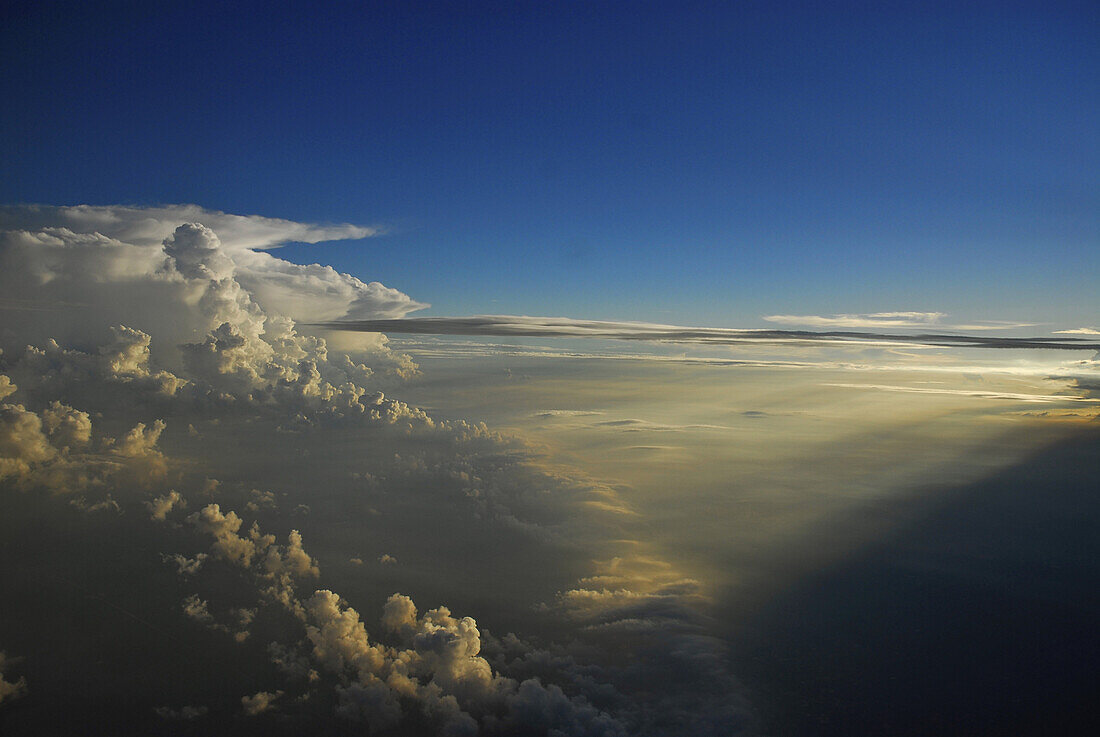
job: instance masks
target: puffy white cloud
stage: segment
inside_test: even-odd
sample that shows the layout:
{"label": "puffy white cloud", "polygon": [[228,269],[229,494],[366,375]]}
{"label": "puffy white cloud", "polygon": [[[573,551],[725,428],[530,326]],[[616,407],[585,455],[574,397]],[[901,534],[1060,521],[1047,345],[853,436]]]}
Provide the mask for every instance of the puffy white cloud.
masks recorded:
{"label": "puffy white cloud", "polygon": [[92,426],[89,414],[54,400],[41,414],[43,424],[48,434],[56,445],[64,447],[73,447],[85,445],[91,440]]}
{"label": "puffy white cloud", "polygon": [[189,515],[188,520],[201,531],[214,537],[212,551],[219,557],[246,567],[250,566],[257,551],[257,540],[242,537],[237,534],[242,525],[242,520],[233,510],[223,515],[219,504],[211,503],[198,512]]}
{"label": "puffy white cloud", "polygon": [[253,488],[250,492],[251,499],[246,505],[246,509],[254,512],[263,509],[276,509],[277,503],[274,493],[270,491],[263,491]]}
{"label": "puffy white cloud", "polygon": [[9,377],[5,375],[0,375],[0,400],[6,399],[17,390],[17,386],[13,383]]}
{"label": "puffy white cloud", "polygon": [[257,303],[269,311],[290,316],[299,321],[310,323],[338,319],[369,319],[382,316],[399,317],[428,306],[395,289],[387,287],[377,282],[364,282],[353,276],[341,273],[329,266],[293,264],[266,252],[246,252],[235,256],[237,281],[252,294]]}
{"label": "puffy white cloud", "polygon": [[163,247],[165,254],[172,260],[178,272],[186,278],[220,280],[232,277],[235,267],[234,262],[222,248],[220,240],[214,231],[199,223],[183,223],[177,227],[173,233],[164,240]]}
{"label": "puffy white cloud", "polygon": [[288,541],[286,547],[271,546],[263,563],[266,572],[270,575],[288,574],[294,576],[320,576],[320,571],[314,559],[302,548],[302,536],[298,530],[291,530],[288,536]]}
{"label": "puffy white cloud", "polygon": [[419,616],[414,602],[407,596],[395,593],[386,601],[382,616],[383,631],[399,639],[400,647],[388,647],[371,641],[357,612],[331,591],[319,590],[303,604],[307,614],[307,636],[313,646],[312,657],[330,672],[354,677],[353,681],[338,688],[340,715],[363,719],[374,728],[397,726],[402,718],[401,699],[411,699],[442,734],[477,734],[482,727],[488,732],[576,735],[625,735],[624,725],[580,696],[569,697],[556,685],[545,686],[536,678],[520,683],[495,673],[481,653],[481,633],[472,617],[454,617],[446,607],[438,607]]}
{"label": "puffy white cloud", "polygon": [[28,345],[18,356],[9,362],[12,371],[21,372],[35,393],[71,393],[81,386],[96,394],[102,393],[105,384],[112,388],[117,388],[139,400],[144,396],[163,395],[170,398],[186,382],[168,371],[150,369],[150,335],[123,325],[110,327],[106,343],[93,352],[61,347],[54,339],[46,340],[42,346]]}
{"label": "puffy white cloud", "polygon": [[160,454],[155,447],[166,425],[165,421],[157,419],[149,428],[143,423],[138,423],[114,445],[114,452],[121,456],[129,458],[141,458]]}
{"label": "puffy white cloud", "polygon": [[[145,333],[157,336],[163,364],[173,368],[175,346],[195,340],[226,321],[253,338],[243,319],[262,332],[264,314],[285,316],[300,321],[398,317],[425,306],[396,290],[318,265],[301,266],[252,249],[269,248],[283,242],[365,237],[371,231],[353,226],[321,227],[264,218],[234,216],[190,206],[155,208],[64,208],[31,206],[0,208],[0,316],[20,321],[23,341],[38,345],[53,337],[63,344],[82,345],[86,340],[101,341],[107,325],[128,324]],[[376,338],[361,346],[387,356],[382,340]]]}
{"label": "puffy white cloud", "polygon": [[51,445],[47,436],[43,431],[42,420],[36,413],[29,411],[22,405],[1,404],[0,409],[0,479],[13,476],[23,476],[29,474],[33,466],[52,459],[57,456],[57,450]]}
{"label": "puffy white cloud", "polygon": [[303,603],[308,617],[307,636],[313,647],[313,656],[324,667],[335,672],[352,670],[362,675],[372,675],[380,671],[386,661],[385,648],[376,646],[370,642],[364,625],[360,620],[358,612],[350,607],[345,606],[338,595],[328,590],[319,590]]}
{"label": "puffy white cloud", "polygon": [[150,518],[157,521],[165,521],[168,515],[173,509],[186,507],[186,502],[183,498],[177,491],[171,490],[165,495],[157,497],[150,501],[145,503],[146,508],[150,511]]}

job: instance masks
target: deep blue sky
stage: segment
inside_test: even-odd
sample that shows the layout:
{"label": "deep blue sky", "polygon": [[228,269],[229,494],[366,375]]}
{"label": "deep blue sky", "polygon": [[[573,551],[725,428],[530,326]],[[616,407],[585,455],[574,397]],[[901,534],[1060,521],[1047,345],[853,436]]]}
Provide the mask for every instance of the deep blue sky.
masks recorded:
{"label": "deep blue sky", "polygon": [[1095,323],[1100,314],[1100,5],[1080,3],[596,3],[129,3],[6,3],[1,13],[0,201],[78,204],[193,202],[229,212],[385,225],[390,235],[372,241],[283,249],[293,260],[326,262],[433,303],[432,314],[527,313],[724,325],[755,324],[761,314],[914,310],[947,311],[971,319],[1042,319],[1062,325]]}

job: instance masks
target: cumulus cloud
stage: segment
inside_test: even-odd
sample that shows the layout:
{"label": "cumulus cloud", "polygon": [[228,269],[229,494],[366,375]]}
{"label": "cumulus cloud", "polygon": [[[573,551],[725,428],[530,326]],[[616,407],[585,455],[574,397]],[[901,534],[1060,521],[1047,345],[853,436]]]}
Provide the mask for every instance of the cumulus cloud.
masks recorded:
{"label": "cumulus cloud", "polygon": [[[189,206],[149,208],[15,206],[0,209],[0,314],[9,322],[20,321],[23,340],[38,345],[53,337],[63,345],[102,341],[107,326],[125,324],[158,338],[155,358],[173,368],[175,346],[193,341],[227,321],[249,336],[263,333],[264,314],[304,321],[398,317],[425,306],[398,291],[317,265],[299,266],[258,250],[287,242],[366,237],[371,231],[353,226],[316,226],[266,218],[236,216]],[[359,348],[385,354],[384,342],[377,338],[360,344]],[[245,314],[251,316],[252,332],[245,325]]]}
{"label": "cumulus cloud", "polygon": [[302,543],[302,536],[298,530],[291,530],[288,536],[286,547],[270,546],[264,561],[264,568],[268,575],[289,574],[298,577],[311,576],[315,577],[320,575],[319,569],[315,561],[304,549]]}
{"label": "cumulus cloud", "polygon": [[152,501],[146,502],[146,508],[149,510],[151,519],[158,521],[165,521],[169,513],[176,508],[182,508],[186,506],[186,502],[180,494],[176,490],[171,490],[168,494],[154,498]]}
{"label": "cumulus cloud", "polygon": [[976,336],[949,334],[902,334],[871,332],[788,330],[688,327],[645,323],[580,320],[571,318],[488,315],[464,317],[426,317],[416,318],[332,321],[321,324],[328,329],[403,334],[510,336],[590,338],[712,345],[808,345],[849,346],[916,345],[948,347],[1085,350],[1100,350],[1100,343],[1083,339],[1034,337],[1028,338]]}
{"label": "cumulus cloud", "polygon": [[182,605],[183,612],[187,617],[204,624],[208,624],[213,622],[213,618],[209,610],[207,601],[201,599],[196,595],[190,595],[184,601]]}
{"label": "cumulus cloud", "polygon": [[54,458],[58,451],[51,445],[47,436],[43,430],[42,420],[36,413],[29,411],[22,405],[2,404],[0,408],[0,479],[11,476],[23,476],[29,474],[34,466]]}
{"label": "cumulus cloud", "polygon": [[41,414],[43,424],[48,434],[56,445],[67,447],[74,447],[88,444],[91,438],[92,428],[89,414],[54,400]]}
{"label": "cumulus cloud", "polygon": [[251,539],[237,534],[243,524],[241,519],[233,510],[223,515],[219,504],[211,503],[198,512],[189,516],[188,521],[201,531],[214,537],[212,552],[218,557],[246,567],[250,566],[257,551],[257,542],[271,544],[257,533]]}
{"label": "cumulus cloud", "polygon": [[625,735],[623,724],[579,696],[569,697],[556,685],[543,685],[538,679],[527,679],[521,683],[493,672],[491,665],[481,655],[481,633],[472,617],[453,617],[449,609],[441,606],[419,615],[411,598],[397,593],[390,597],[383,608],[382,628],[401,643],[391,648],[371,640],[357,612],[331,591],[319,590],[303,604],[307,615],[307,636],[313,647],[312,656],[327,670],[351,679],[338,689],[342,716],[363,719],[374,728],[398,725],[403,718],[401,700],[412,700],[443,734],[478,734],[479,722],[473,715],[481,715],[481,725],[488,733],[522,731],[533,734],[592,735]]}
{"label": "cumulus cloud", "polygon": [[276,701],[281,698],[284,692],[280,690],[273,692],[262,691],[250,696],[246,695],[241,698],[241,702],[244,713],[248,716],[255,716],[273,709]]}
{"label": "cumulus cloud", "polygon": [[159,453],[155,446],[166,426],[165,421],[157,419],[149,426],[139,422],[128,433],[118,440],[114,450],[118,455],[131,458],[148,457]]}

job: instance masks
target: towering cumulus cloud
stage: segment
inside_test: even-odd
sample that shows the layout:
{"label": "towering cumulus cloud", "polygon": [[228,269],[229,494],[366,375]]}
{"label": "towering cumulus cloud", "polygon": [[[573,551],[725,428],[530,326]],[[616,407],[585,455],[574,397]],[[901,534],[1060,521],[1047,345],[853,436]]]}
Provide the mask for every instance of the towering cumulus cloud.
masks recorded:
{"label": "towering cumulus cloud", "polygon": [[[348,225],[318,226],[183,207],[24,207],[0,209],[0,516],[7,561],[18,555],[17,572],[0,584],[0,644],[18,641],[23,663],[9,668],[0,653],[0,709],[27,693],[7,717],[28,729],[157,730],[158,720],[202,722],[207,733],[233,733],[245,719],[277,733],[323,732],[336,723],[377,734],[528,735],[731,734],[752,724],[710,628],[706,590],[633,540],[630,506],[609,486],[538,465],[534,448],[469,421],[441,419],[389,396],[418,367],[374,332],[332,348],[323,322],[393,320],[424,306],[401,292],[317,265],[295,265],[268,251],[282,243],[370,237],[374,230]],[[64,713],[49,706],[66,696],[73,678],[87,686]],[[96,638],[69,626],[80,611]],[[32,578],[42,597],[20,597]],[[401,561],[400,565],[363,566],[362,560]]]}

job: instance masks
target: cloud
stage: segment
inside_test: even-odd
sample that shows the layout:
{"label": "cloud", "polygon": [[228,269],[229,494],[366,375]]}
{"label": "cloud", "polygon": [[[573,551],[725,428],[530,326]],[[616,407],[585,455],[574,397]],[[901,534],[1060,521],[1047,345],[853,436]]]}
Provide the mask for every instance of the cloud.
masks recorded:
{"label": "cloud", "polygon": [[207,715],[209,710],[207,706],[200,706],[184,705],[177,710],[166,706],[155,707],[154,712],[163,719],[170,720],[182,720],[189,721],[197,719]]}
{"label": "cloud", "polygon": [[41,414],[43,425],[54,444],[64,448],[83,446],[88,444],[91,438],[92,428],[90,417],[87,413],[53,400],[50,404]]}
{"label": "cloud", "polygon": [[[259,250],[297,239],[312,242],[329,239],[366,237],[372,231],[352,226],[317,226],[267,218],[228,215],[191,206],[149,208],[16,206],[0,208],[0,316],[8,323],[19,322],[23,344],[40,344],[53,337],[63,344],[101,343],[107,326],[125,324],[145,335],[157,335],[154,359],[175,369],[174,348],[228,322],[248,336],[262,335],[268,315],[309,322],[339,319],[394,318],[427,306],[391,288],[318,265],[296,265]],[[384,344],[374,340],[359,343],[362,350],[385,353]]]}
{"label": "cloud", "polygon": [[531,678],[520,683],[496,673],[481,655],[481,633],[472,617],[454,617],[447,607],[438,607],[420,615],[411,598],[397,593],[387,599],[381,619],[383,630],[400,640],[400,646],[388,648],[372,642],[357,612],[331,591],[320,590],[303,603],[307,616],[307,636],[313,647],[312,657],[330,672],[353,676],[354,680],[338,688],[341,716],[365,720],[374,728],[395,726],[403,720],[402,701],[412,701],[442,734],[478,734],[478,722],[471,714],[486,714],[482,721],[488,732],[578,735],[625,735],[625,728],[616,719],[591,705],[583,696],[569,697],[558,687]]}
{"label": "cloud", "polygon": [[[465,602],[489,585],[509,589],[512,577],[567,571],[574,581],[636,515],[610,485],[536,466],[538,452],[479,423],[440,419],[388,395],[412,364],[373,338],[373,349],[347,354],[325,332],[301,326],[301,320],[394,318],[419,305],[401,293],[317,266],[301,267],[252,250],[283,242],[270,224],[168,208],[23,209],[24,218],[0,234],[0,311],[5,327],[0,364],[4,404],[0,408],[0,475],[6,488],[72,494],[53,503],[71,517],[74,508],[121,513],[80,519],[90,529],[119,536],[126,550],[145,551],[173,567],[159,572],[170,587],[195,585],[197,592],[149,595],[157,580],[135,582],[131,595],[165,603],[161,616],[177,623],[183,614],[202,626],[176,628],[184,647],[200,642],[204,629],[221,631],[238,641],[275,632],[282,641],[266,650],[285,683],[243,698],[242,708],[263,711],[276,702],[288,716],[323,688],[329,715],[448,733],[618,735],[661,731],[638,692],[667,664],[682,662],[701,595],[683,575],[652,564],[624,561],[571,588],[556,602],[566,637],[581,640],[595,664],[562,661],[551,667],[528,647],[520,664],[490,662],[483,650],[488,639],[475,619],[440,605],[421,613],[410,597],[391,596],[371,637],[353,605],[328,588],[348,565],[323,572],[305,542],[322,538],[325,560],[345,560],[354,548],[339,549],[351,521],[383,546],[401,556],[402,565],[357,568],[354,593],[401,574],[426,595],[467,585]],[[162,718],[189,719],[205,715],[205,707],[155,707]],[[486,550],[466,555],[488,536],[516,549],[515,557]],[[600,649],[606,638],[636,638],[614,654]],[[420,543],[428,539],[441,556],[427,564]],[[158,524],[187,507],[186,525]],[[531,607],[536,601],[512,595],[503,606]],[[187,703],[191,697],[181,692],[158,703]],[[232,693],[252,693],[260,684],[241,684]],[[314,512],[291,515],[306,500]],[[263,648],[241,647],[245,660]],[[688,698],[685,687],[667,698]],[[78,554],[100,555],[95,545]]]}
{"label": "cloud", "polygon": [[321,326],[333,330],[414,334],[591,338],[712,345],[809,345],[862,347],[892,345],[915,345],[947,347],[1082,350],[1099,350],[1100,342],[1071,338],[1029,338],[974,336],[947,334],[899,334],[868,332],[785,330],[689,327],[643,323],[583,320],[557,317],[491,316],[432,317],[325,322]]}
{"label": "cloud", "polygon": [[201,531],[215,537],[211,550],[215,556],[248,568],[257,552],[257,541],[264,542],[255,527],[256,533],[251,539],[242,537],[237,534],[242,525],[242,519],[233,511],[223,514],[218,504],[210,503],[199,512],[189,515],[188,521]]}
{"label": "cloud", "polygon": [[175,508],[181,508],[186,507],[186,502],[180,494],[176,490],[171,490],[165,495],[157,497],[144,504],[150,513],[150,518],[157,521],[165,521],[169,513]]}
{"label": "cloud", "polygon": [[881,329],[900,328],[931,328],[958,330],[1001,330],[1028,327],[1033,327],[1035,323],[1003,321],[986,321],[969,324],[943,324],[942,321],[948,314],[940,312],[897,311],[890,312],[851,314],[841,314],[829,316],[809,315],[777,315],[763,316],[764,320],[781,324],[820,328],[877,328]]}
{"label": "cloud", "polygon": [[248,716],[255,716],[273,709],[276,701],[281,698],[284,692],[281,690],[273,692],[261,691],[251,696],[242,696],[241,702],[244,713]]}
{"label": "cloud", "polygon": [[1053,331],[1056,334],[1068,334],[1091,335],[1100,335],[1100,328],[1094,327],[1080,327],[1080,328],[1060,330]]}
{"label": "cloud", "polygon": [[43,431],[42,420],[36,413],[29,411],[22,405],[2,404],[0,408],[0,479],[10,476],[24,476],[30,473],[32,468],[53,459],[59,451],[51,445],[47,436]]}
{"label": "cloud", "polygon": [[602,427],[613,428],[628,432],[653,431],[668,431],[672,432],[690,430],[730,430],[728,426],[708,424],[664,424],[636,418],[609,420],[592,423],[593,427]]}
{"label": "cloud", "polygon": [[184,601],[182,607],[183,613],[188,617],[203,624],[208,624],[213,622],[213,617],[209,611],[207,601],[201,599],[196,595],[190,595]]}
{"label": "cloud", "polygon": [[941,312],[924,312],[903,311],[860,314],[843,314],[826,317],[814,315],[777,315],[763,316],[764,320],[781,324],[815,327],[854,327],[859,328],[926,327],[939,324],[946,314]]}
{"label": "cloud", "polygon": [[98,233],[111,238],[142,246],[159,246],[180,223],[201,222],[218,233],[222,242],[231,250],[268,249],[291,242],[315,243],[328,241],[366,238],[378,235],[381,231],[377,228],[343,224],[323,225],[303,223],[254,215],[242,216],[207,209],[191,204],[151,207],[115,206],[0,205],[0,230],[41,230],[47,228],[64,228],[76,233]]}
{"label": "cloud", "polygon": [[14,681],[8,681],[5,677],[9,666],[15,664],[16,660],[8,657],[4,651],[0,650],[0,704],[19,698],[27,693],[27,683],[25,678],[21,677]]}
{"label": "cloud", "polygon": [[177,572],[181,575],[193,575],[199,571],[208,557],[206,553],[199,553],[194,558],[189,558],[180,554],[171,554],[173,555],[162,554],[161,557],[164,562],[171,562],[176,566]]}
{"label": "cloud", "polygon": [[1046,395],[992,391],[955,389],[874,384],[828,383],[823,386],[828,386],[864,390],[875,390],[908,393],[963,396],[990,399],[1042,403],[1072,402],[1093,403],[1100,403],[1100,399],[1085,397],[1061,395]]}

